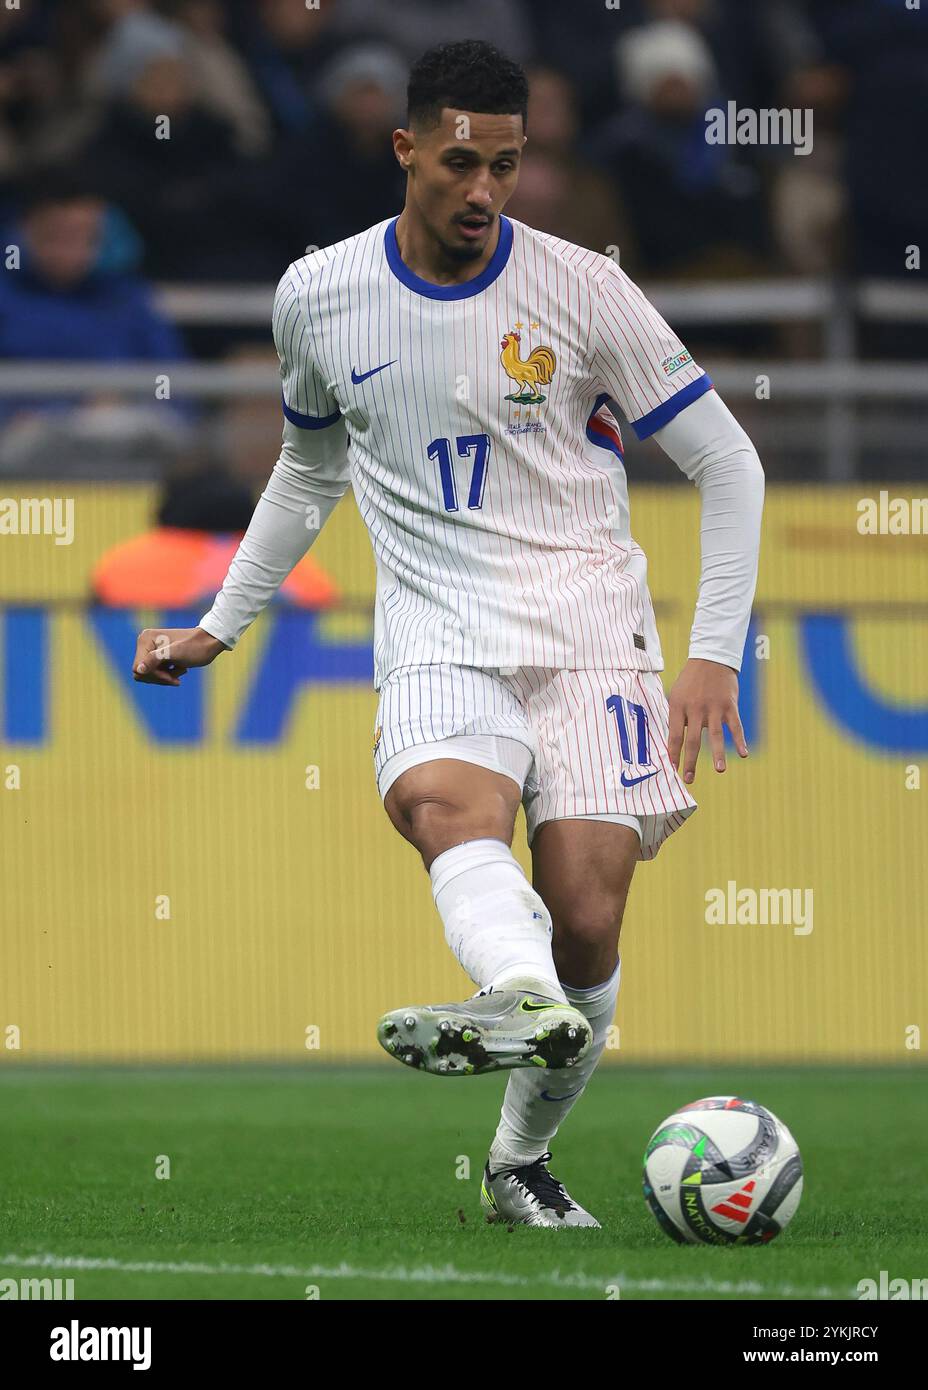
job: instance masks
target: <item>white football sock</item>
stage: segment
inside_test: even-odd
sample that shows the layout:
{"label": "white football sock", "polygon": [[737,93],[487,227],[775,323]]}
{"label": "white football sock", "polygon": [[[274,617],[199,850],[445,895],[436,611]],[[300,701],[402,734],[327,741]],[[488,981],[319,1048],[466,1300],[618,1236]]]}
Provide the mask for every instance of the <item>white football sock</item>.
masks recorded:
{"label": "white football sock", "polygon": [[522,1069],[511,1071],[504,1098],[500,1122],[490,1152],[490,1171],[533,1162],[546,1152],[560,1125],[586,1086],[602,1054],[615,1013],[620,980],[621,964],[620,959],[611,977],[601,984],[585,990],[564,985],[566,1000],[586,1017],[592,1027],[593,1038],[589,1053],[575,1066],[550,1072]]}
{"label": "white football sock", "polygon": [[551,949],[552,921],[546,908],[506,844],[496,839],[478,839],[458,845],[437,856],[429,869],[435,903],[444,923],[446,940],[465,971],[481,989],[519,984],[564,1002],[565,996],[557,976]]}

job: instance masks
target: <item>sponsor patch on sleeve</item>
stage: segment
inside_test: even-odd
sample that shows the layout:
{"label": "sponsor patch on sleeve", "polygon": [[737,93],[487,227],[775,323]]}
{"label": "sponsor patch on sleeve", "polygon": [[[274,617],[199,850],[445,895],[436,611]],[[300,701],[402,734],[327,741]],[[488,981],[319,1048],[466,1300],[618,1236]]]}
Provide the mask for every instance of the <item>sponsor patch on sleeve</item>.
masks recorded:
{"label": "sponsor patch on sleeve", "polygon": [[692,364],[693,360],[691,353],[686,349],[675,355],[665,358],[660,365],[665,375],[671,376],[686,366]]}

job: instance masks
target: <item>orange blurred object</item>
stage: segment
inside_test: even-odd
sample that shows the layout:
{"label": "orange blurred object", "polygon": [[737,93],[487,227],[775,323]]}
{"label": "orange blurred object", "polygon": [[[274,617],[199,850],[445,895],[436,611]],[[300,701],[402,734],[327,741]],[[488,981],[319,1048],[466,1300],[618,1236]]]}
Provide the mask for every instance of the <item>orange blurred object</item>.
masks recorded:
{"label": "orange blurred object", "polygon": [[[101,603],[115,607],[178,607],[209,603],[221,586],[244,532],[222,534],[171,527],[160,527],[110,548],[96,563],[91,578],[94,597]],[[307,553],[281,585],[280,594],[294,606],[313,609],[329,607],[338,601],[340,594],[334,582]]]}

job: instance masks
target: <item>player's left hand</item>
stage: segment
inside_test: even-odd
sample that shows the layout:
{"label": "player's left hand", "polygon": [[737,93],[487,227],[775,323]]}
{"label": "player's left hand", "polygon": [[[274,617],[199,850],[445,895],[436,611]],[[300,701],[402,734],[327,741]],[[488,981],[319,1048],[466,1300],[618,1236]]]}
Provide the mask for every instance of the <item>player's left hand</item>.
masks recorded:
{"label": "player's left hand", "polygon": [[680,755],[684,749],[683,778],[685,783],[693,782],[703,729],[707,729],[715,771],[724,772],[726,768],[723,728],[727,725],[732,735],[739,757],[747,758],[748,752],[738,710],[738,674],[733,668],[706,659],[689,659],[671,690],[669,698],[669,732],[668,751],[674,767],[679,767]]}

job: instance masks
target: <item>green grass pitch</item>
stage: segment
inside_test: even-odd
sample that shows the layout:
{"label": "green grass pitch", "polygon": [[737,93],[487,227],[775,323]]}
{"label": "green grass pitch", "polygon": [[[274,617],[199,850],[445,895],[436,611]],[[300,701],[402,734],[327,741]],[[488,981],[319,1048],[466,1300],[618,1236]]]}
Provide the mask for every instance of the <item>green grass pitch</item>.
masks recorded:
{"label": "green grass pitch", "polygon": [[[607,1299],[777,1298],[854,1298],[860,1278],[925,1276],[927,1117],[921,1068],[602,1068],[555,1142],[553,1170],[602,1222],[603,1230],[551,1231],[488,1225],[479,1208],[480,1177],[506,1077],[442,1080],[391,1067],[41,1068],[4,1063],[0,1071],[0,1278],[71,1277],[77,1299],[108,1298],[303,1300],[317,1288],[319,1299]],[[713,1093],[737,1093],[758,1100],[784,1118],[801,1146],[806,1176],[802,1202],[790,1229],[767,1248],[676,1247],[659,1229],[641,1194],[641,1157],[650,1132],[679,1105]],[[155,1178],[159,1155],[170,1160],[170,1179]]]}

